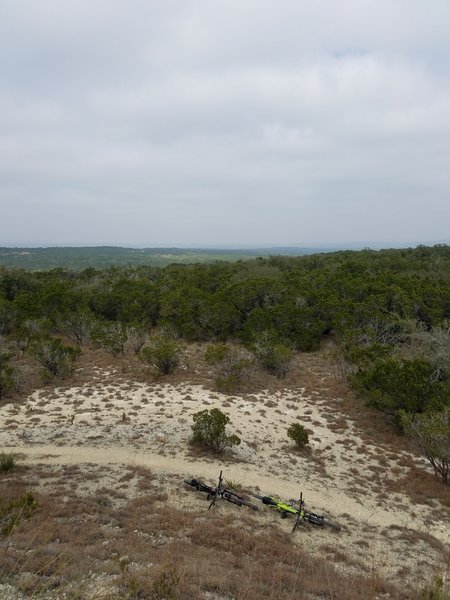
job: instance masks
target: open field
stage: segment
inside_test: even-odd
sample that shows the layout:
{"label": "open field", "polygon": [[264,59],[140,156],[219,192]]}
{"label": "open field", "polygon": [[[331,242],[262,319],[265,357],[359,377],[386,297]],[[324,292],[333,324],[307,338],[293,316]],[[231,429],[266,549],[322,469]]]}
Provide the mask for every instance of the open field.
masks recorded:
{"label": "open field", "polygon": [[[423,460],[411,453],[404,443],[374,414],[360,408],[348,389],[335,378],[333,366],[324,354],[297,355],[295,367],[285,381],[260,374],[238,394],[226,395],[216,392],[202,357],[204,349],[200,344],[189,347],[189,367],[165,379],[155,379],[130,359],[112,361],[99,352],[88,352],[74,378],[66,386],[31,388],[26,398],[0,406],[1,448],[19,456],[20,469],[0,476],[0,488],[7,497],[31,490],[39,505],[30,519],[21,521],[0,548],[4,598],[168,598],[251,599],[262,596],[270,598],[419,598],[419,590],[446,571],[449,536],[450,491],[437,484]],[[226,479],[239,484],[246,491],[296,498],[302,490],[308,507],[343,525],[340,533],[310,525],[291,535],[292,521],[283,519],[262,504],[257,514],[221,501],[208,513],[206,497],[187,489],[182,480],[188,476],[202,477],[213,484],[222,468]],[[243,441],[231,454],[212,456],[189,445],[193,414],[200,409],[219,407],[231,417],[231,428]],[[310,449],[296,451],[285,434],[288,425],[297,420],[310,430]]]}

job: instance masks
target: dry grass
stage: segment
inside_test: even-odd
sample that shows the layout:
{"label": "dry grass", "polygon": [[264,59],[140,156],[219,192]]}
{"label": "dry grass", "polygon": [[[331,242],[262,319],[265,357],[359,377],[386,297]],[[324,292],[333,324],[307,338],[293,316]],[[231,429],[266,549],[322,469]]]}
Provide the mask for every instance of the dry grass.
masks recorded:
{"label": "dry grass", "polygon": [[[114,474],[116,484],[134,482],[135,496],[129,492],[120,503],[114,485],[107,487],[102,484],[89,496],[82,496],[76,491],[85,480],[87,467],[55,469],[51,478],[48,468],[43,468],[41,475],[38,467],[33,471],[16,472],[0,482],[0,495],[13,499],[29,490],[30,479],[37,479],[41,487],[59,491],[53,495],[36,490],[37,510],[30,518],[19,523],[9,537],[0,540],[0,581],[8,583],[31,598],[79,598],[84,600],[153,599],[171,599],[175,600],[217,598],[291,600],[333,599],[338,600],[413,599],[412,590],[395,588],[374,569],[368,568],[359,575],[335,568],[337,563],[351,567],[351,561],[341,544],[327,543],[320,558],[314,557],[303,546],[305,533],[293,536],[275,525],[223,502],[208,512],[206,502],[202,505],[196,495],[181,491],[178,499],[184,502],[194,500],[183,509],[169,505],[166,489],[151,471],[136,466]],[[426,534],[416,535],[403,528],[397,528],[392,534],[410,544],[431,543]],[[178,478],[166,478],[166,486],[179,485]],[[365,548],[368,542],[360,540]]]}
{"label": "dry grass", "polygon": [[[257,536],[249,529],[237,526],[234,519],[206,513],[189,514],[165,507],[155,508],[153,503],[143,500],[132,502],[122,511],[112,511],[107,507],[91,505],[87,500],[75,505],[71,503],[54,514],[55,505],[40,496],[41,508],[39,518],[18,527],[9,540],[9,550],[1,555],[2,576],[21,589],[37,597],[39,593],[58,589],[61,594],[69,587],[81,590],[87,586],[86,573],[97,575],[107,573],[113,582],[108,592],[110,598],[201,598],[207,592],[220,596],[252,600],[262,597],[272,599],[310,598],[312,594],[322,598],[332,598],[337,600],[373,599],[385,587],[373,578],[348,578],[337,573],[330,562],[312,559],[293,544],[289,537],[279,532],[260,532]],[[115,528],[109,532],[100,526],[108,523]],[[24,572],[28,573],[25,579],[20,574]]]}

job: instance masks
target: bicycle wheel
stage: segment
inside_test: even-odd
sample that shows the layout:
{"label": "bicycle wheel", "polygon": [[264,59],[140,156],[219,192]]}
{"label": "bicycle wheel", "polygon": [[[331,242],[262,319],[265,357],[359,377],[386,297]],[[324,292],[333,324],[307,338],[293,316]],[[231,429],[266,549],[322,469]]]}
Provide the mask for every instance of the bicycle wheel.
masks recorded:
{"label": "bicycle wheel", "polygon": [[230,492],[225,490],[222,494],[221,494],[224,499],[240,507],[242,504],[241,498]]}
{"label": "bicycle wheel", "polygon": [[185,479],[184,482],[186,484],[192,487],[193,487],[198,490],[199,483],[198,480],[194,479]]}
{"label": "bicycle wheel", "polygon": [[192,487],[198,491],[205,492],[205,493],[214,495],[216,493],[214,488],[205,484],[200,481],[196,479],[192,479],[190,480],[184,480],[184,482]]}
{"label": "bicycle wheel", "polygon": [[327,520],[329,519],[324,519],[323,522],[323,526],[327,526],[337,531],[339,531],[343,528],[342,527],[340,524]]}
{"label": "bicycle wheel", "polygon": [[225,490],[224,493],[224,498],[227,493],[230,497],[230,501],[240,505],[248,506],[247,507],[257,511],[259,509],[256,505],[252,503],[242,496],[233,492],[229,490]]}
{"label": "bicycle wheel", "polygon": [[243,498],[241,498],[241,503],[251,509],[257,511],[259,510],[259,507]]}

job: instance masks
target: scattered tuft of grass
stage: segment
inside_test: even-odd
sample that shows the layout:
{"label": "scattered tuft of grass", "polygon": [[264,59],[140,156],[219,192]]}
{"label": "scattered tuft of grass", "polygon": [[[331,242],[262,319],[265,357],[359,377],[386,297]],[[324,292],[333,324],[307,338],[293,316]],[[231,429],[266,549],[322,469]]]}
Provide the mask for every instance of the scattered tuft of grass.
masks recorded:
{"label": "scattered tuft of grass", "polygon": [[17,466],[17,460],[16,456],[12,453],[8,453],[0,452],[0,472],[9,472],[14,471]]}

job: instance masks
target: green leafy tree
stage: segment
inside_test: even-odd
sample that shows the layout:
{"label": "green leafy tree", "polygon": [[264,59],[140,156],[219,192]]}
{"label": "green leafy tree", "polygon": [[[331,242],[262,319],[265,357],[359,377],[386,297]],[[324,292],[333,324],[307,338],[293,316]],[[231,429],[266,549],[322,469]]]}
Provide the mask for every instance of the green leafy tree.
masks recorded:
{"label": "green leafy tree", "polygon": [[33,352],[36,359],[43,368],[44,377],[49,380],[56,379],[63,379],[72,374],[75,368],[75,363],[81,353],[81,349],[78,347],[64,345],[60,339],[56,338],[45,338],[34,341],[33,345]]}
{"label": "green leafy tree", "polygon": [[247,376],[253,362],[251,358],[244,349],[223,343],[209,345],[205,353],[205,361],[213,367],[217,388],[223,391],[230,392],[236,389],[243,378]]}
{"label": "green leafy tree", "polygon": [[256,337],[253,347],[254,353],[258,361],[265,370],[279,378],[284,378],[289,371],[294,357],[294,353],[290,347],[286,344],[281,342],[275,332],[264,331]]}
{"label": "green leafy tree", "polygon": [[185,348],[185,346],[173,338],[167,335],[160,335],[150,338],[148,345],[141,350],[139,357],[142,361],[159,373],[165,375],[172,373],[181,362]]}
{"label": "green leafy tree", "polygon": [[230,422],[230,418],[218,408],[214,408],[210,410],[206,409],[198,412],[193,415],[194,424],[192,425],[193,437],[193,442],[199,445],[211,450],[216,453],[220,453],[226,449],[240,444],[241,441],[239,437],[233,434],[227,436],[226,427]]}
{"label": "green leafy tree", "polygon": [[434,470],[436,478],[447,484],[450,484],[450,409],[442,411],[425,413],[414,415],[403,411],[399,417],[405,433],[417,449],[427,458]]}
{"label": "green leafy tree", "polygon": [[305,427],[297,422],[291,424],[287,430],[287,436],[294,441],[298,448],[302,448],[309,443],[309,436],[307,431]]}
{"label": "green leafy tree", "polygon": [[100,282],[97,286],[91,289],[89,295],[89,303],[93,312],[101,319],[112,321],[119,321],[123,323],[130,324],[137,322],[144,322],[148,325],[155,325],[159,315],[159,293],[155,285],[149,281],[133,277],[133,272],[126,275],[121,275],[117,281]]}

